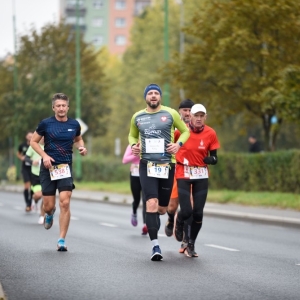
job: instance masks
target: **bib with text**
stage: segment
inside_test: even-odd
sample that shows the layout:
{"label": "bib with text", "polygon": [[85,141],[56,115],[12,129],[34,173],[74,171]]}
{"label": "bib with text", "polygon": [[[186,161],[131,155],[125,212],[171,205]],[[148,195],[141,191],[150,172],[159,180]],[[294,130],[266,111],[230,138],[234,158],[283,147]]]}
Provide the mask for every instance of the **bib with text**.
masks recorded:
{"label": "bib with text", "polygon": [[53,166],[49,169],[51,180],[57,180],[65,178],[71,177],[71,175],[70,168],[68,164],[62,164],[54,166]]}
{"label": "bib with text", "polygon": [[131,169],[130,167],[131,175],[132,176],[139,177],[139,164],[131,164]]}
{"label": "bib with text", "polygon": [[165,152],[164,147],[164,139],[147,139],[147,138],[145,139],[146,153],[163,153]]}
{"label": "bib with text", "polygon": [[169,165],[168,163],[162,164],[158,164],[150,162],[148,162],[147,167],[147,171],[148,177],[164,178],[168,178],[169,174]]}
{"label": "bib with text", "polygon": [[208,173],[208,169],[205,167],[200,167],[184,166],[184,176],[189,178],[192,179],[202,179],[209,178]]}

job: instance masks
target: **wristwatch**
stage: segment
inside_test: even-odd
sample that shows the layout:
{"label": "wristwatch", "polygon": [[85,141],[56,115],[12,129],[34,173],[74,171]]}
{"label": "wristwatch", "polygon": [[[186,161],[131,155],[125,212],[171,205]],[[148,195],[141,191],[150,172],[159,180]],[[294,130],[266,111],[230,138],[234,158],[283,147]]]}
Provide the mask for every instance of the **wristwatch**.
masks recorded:
{"label": "wristwatch", "polygon": [[183,145],[183,143],[181,142],[177,143],[180,145],[181,148]]}

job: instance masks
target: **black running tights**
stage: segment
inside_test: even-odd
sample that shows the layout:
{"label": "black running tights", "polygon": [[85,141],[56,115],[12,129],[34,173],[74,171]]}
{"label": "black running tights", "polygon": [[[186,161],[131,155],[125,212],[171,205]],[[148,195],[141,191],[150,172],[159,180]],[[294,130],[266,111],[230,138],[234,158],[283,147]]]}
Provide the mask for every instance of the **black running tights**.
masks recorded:
{"label": "black running tights", "polygon": [[133,198],[132,207],[134,215],[135,213],[136,215],[140,202],[141,196],[142,194],[143,206],[143,223],[145,224],[146,205],[145,197],[144,196],[142,192],[142,189],[140,181],[140,177],[136,176],[131,176],[131,173],[130,176],[130,185]]}
{"label": "black running tights", "polygon": [[[195,241],[200,230],[202,226],[203,212],[206,201],[208,190],[208,179],[199,179],[195,180],[185,179],[177,179],[178,191],[180,207],[180,211],[178,213],[177,217],[179,222],[183,222],[188,219],[192,216],[191,230],[189,239]],[[190,195],[191,187],[192,185],[193,203],[193,207],[191,206]]]}

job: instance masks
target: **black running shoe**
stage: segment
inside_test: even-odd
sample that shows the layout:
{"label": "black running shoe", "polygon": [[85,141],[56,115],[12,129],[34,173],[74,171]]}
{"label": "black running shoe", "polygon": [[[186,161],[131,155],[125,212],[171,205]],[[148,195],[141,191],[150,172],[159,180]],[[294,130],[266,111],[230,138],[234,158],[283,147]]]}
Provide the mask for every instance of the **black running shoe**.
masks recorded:
{"label": "black running shoe", "polygon": [[183,240],[184,230],[183,232],[184,223],[180,223],[177,218],[176,222],[175,231],[175,237],[177,241],[182,242]]}
{"label": "black running shoe", "polygon": [[166,236],[171,237],[173,234],[174,224],[172,221],[171,223],[169,219],[166,223],[165,228],[165,232]]}
{"label": "black running shoe", "polygon": [[188,244],[184,252],[184,254],[188,257],[198,257],[198,255],[195,251],[194,246],[194,244],[188,243]]}

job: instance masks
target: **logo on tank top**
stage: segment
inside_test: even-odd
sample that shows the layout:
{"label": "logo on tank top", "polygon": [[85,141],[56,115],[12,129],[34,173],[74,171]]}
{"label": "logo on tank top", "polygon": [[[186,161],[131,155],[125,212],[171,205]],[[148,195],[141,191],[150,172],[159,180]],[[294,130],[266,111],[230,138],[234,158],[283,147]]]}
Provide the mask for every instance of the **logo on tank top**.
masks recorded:
{"label": "logo on tank top", "polygon": [[164,122],[168,119],[167,118],[166,116],[162,116],[161,119],[162,122]]}
{"label": "logo on tank top", "polygon": [[205,149],[205,146],[203,140],[202,141],[201,139],[200,144],[198,148],[201,149]]}

